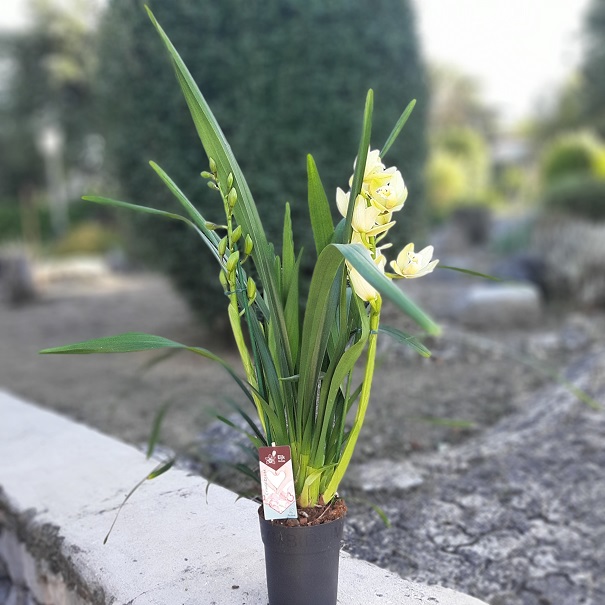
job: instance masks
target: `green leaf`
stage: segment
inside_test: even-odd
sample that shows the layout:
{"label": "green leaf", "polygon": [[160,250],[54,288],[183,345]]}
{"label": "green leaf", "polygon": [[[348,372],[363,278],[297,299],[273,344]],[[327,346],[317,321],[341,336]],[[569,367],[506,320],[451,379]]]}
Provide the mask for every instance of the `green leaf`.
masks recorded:
{"label": "green leaf", "polygon": [[361,190],[370,143],[372,122],[373,104],[373,92],[371,88],[367,94],[362,129],[362,133],[355,165],[355,169],[350,194],[350,201],[345,222],[345,226],[343,236],[341,243],[346,243],[350,241],[351,237],[351,228],[354,205],[354,203]]}
{"label": "green leaf", "polygon": [[296,261],[293,269],[284,309],[284,313],[289,342],[291,347],[291,356],[295,368],[297,366],[299,349],[300,335],[300,326],[299,309],[300,305],[299,296],[299,281],[298,277],[301,258],[300,254]]}
{"label": "green leaf", "polygon": [[330,206],[313,157],[309,154],[307,158],[308,190],[308,202],[311,222],[317,256],[331,242],[334,234],[334,229]]}
{"label": "green leaf", "polygon": [[124,506],[130,498],[147,480],[151,480],[168,471],[175,463],[175,458],[172,458],[167,461],[162,462],[155,467],[152,471],[136,484],[128,493],[120,505],[111,525],[102,543],[106,544],[121,512]]}
{"label": "green leaf", "polygon": [[251,401],[253,399],[249,389],[237,375],[232,367],[220,357],[203,348],[184,345],[163,337],[137,332],[130,332],[112,336],[99,338],[57,347],[41,350],[40,354],[89,354],[126,353],[167,348],[184,349],[212,360],[223,366],[244,392]]}
{"label": "green leaf", "polygon": [[500,278],[468,269],[461,268],[439,264],[437,266],[438,269],[445,269],[463,273],[471,276],[478,277],[490,280],[497,281],[505,281]]}
{"label": "green leaf", "polygon": [[416,104],[416,100],[414,99],[407,105],[402,114],[398,120],[393,130],[390,134],[381,151],[380,150],[380,154],[381,160],[385,156],[393,144],[396,140],[408,119],[412,112]]}
{"label": "green leaf", "polygon": [[282,285],[281,283],[284,301],[287,296],[293,276],[293,272],[295,263],[295,258],[293,236],[291,214],[289,203],[286,203],[283,230],[282,257]]}
{"label": "green leaf", "polygon": [[156,445],[159,439],[161,428],[162,423],[166,414],[170,407],[171,407],[172,403],[168,402],[161,406],[154,418],[152,426],[152,430],[148,442],[146,455],[148,459],[152,456]]}
{"label": "green leaf", "polygon": [[144,206],[116,200],[110,198],[99,196],[83,196],[81,199],[104,205],[127,209],[143,213],[150,214],[173,220],[178,220],[184,222],[189,225],[195,227],[194,223],[181,215]]}
{"label": "green leaf", "polygon": [[418,325],[431,335],[439,335],[441,331],[440,327],[422,310],[403,294],[403,292],[376,267],[368,252],[362,244],[333,244],[366,281],[376,289],[384,297],[388,299],[415,321]]}
{"label": "green leaf", "polygon": [[243,234],[250,234],[253,244],[252,256],[264,287],[267,304],[274,320],[278,338],[287,356],[285,363],[290,367],[282,368],[284,374],[291,373],[293,367],[280,292],[277,286],[277,276],[274,271],[275,263],[275,253],[268,241],[248,184],[230,147],[216,119],[185,64],[177,51],[149,8],[146,8],[148,15],[161,38],[172,60],[176,76],[188,106],[200,139],[208,157],[213,159],[216,164],[220,184],[225,189],[229,173],[233,174],[233,186],[238,192],[238,201],[233,209],[238,224],[242,226]]}
{"label": "green leaf", "polygon": [[380,325],[379,329],[379,333],[384,333],[390,336],[397,341],[410,347],[417,351],[422,356],[426,358],[430,357],[431,355],[430,351],[414,336],[393,327]]}
{"label": "green leaf", "polygon": [[331,326],[339,299],[340,284],[334,279],[343,262],[343,256],[335,246],[332,244],[325,247],[319,256],[312,276],[303,323],[299,362],[300,376],[298,387],[298,404],[300,408],[300,412],[297,417],[298,421],[297,433],[302,435],[305,421],[313,417],[315,408],[317,391],[317,383],[321,370]]}
{"label": "green leaf", "polygon": [[208,231],[204,224],[203,229],[198,227],[194,222],[181,215],[149,207],[116,200],[101,196],[83,196],[82,200],[89,201],[99,204],[126,209],[146,214],[149,214],[183,222],[195,229],[218,260],[216,249],[217,235]]}
{"label": "green leaf", "polygon": [[58,347],[51,348],[40,351],[41,354],[82,354],[105,353],[121,353],[151,350],[166,348],[183,348],[188,349],[191,348],[163,337],[137,332],[130,332],[113,336],[98,338]]}
{"label": "green leaf", "polygon": [[266,441],[264,436],[261,432],[257,425],[247,413],[236,403],[232,399],[227,399],[227,403],[240,415],[256,435],[258,439],[262,441],[264,445],[266,445]]}
{"label": "green leaf", "polygon": [[218,245],[219,238],[217,234],[206,227],[206,220],[188,199],[180,189],[161,167],[151,160],[150,165],[185,209],[195,224],[204,234],[208,239]]}
{"label": "green leaf", "polygon": [[[322,391],[317,413],[319,426],[314,437],[314,450],[323,454],[327,451],[327,442],[331,440],[327,431],[332,427],[334,408],[337,398],[337,394],[345,378],[349,375],[363,351],[368,340],[369,332],[369,320],[362,302],[359,298],[355,296],[354,303],[360,319],[361,332],[358,341],[353,344],[340,355],[336,356],[333,370],[327,374],[322,383]],[[317,465],[325,462],[316,458],[312,462]]]}

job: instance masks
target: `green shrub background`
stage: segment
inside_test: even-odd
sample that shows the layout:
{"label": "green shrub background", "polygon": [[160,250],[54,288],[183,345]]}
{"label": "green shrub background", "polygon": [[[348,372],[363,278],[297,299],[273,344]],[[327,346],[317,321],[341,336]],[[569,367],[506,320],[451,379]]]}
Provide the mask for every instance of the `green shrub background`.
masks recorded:
{"label": "green shrub background", "polygon": [[[428,101],[423,67],[420,61],[411,2],[402,0],[378,0],[370,6],[364,0],[225,0],[210,2],[186,0],[152,1],[148,3],[193,74],[216,115],[246,175],[270,238],[279,242],[285,201],[291,202],[297,248],[304,245],[303,271],[307,280],[315,257],[306,205],[306,153],[313,153],[330,200],[338,185],[346,189],[357,147],[366,92],[371,86],[375,92],[373,147],[381,147],[407,102],[417,97],[417,108],[385,162],[399,167],[411,192],[393,238],[397,245],[419,237],[423,223],[422,170],[426,153],[425,126]],[[175,207],[170,195],[148,165],[149,159],[158,162],[210,220],[221,221],[220,201],[198,176],[208,165],[164,50],[138,0],[112,0],[102,26],[97,94],[102,130],[107,138],[107,157],[118,180],[122,199],[162,208]],[[131,219],[131,240],[135,249],[168,273],[196,311],[209,322],[223,316],[225,305],[217,279],[217,267],[199,239],[176,224],[139,217]]]}
{"label": "green shrub background", "polygon": [[605,180],[601,180],[588,176],[580,176],[573,178],[569,178],[548,189],[545,193],[542,200],[545,210],[549,213],[554,210],[565,214],[596,221],[605,221]]}
{"label": "green shrub background", "polygon": [[553,186],[568,178],[584,177],[605,178],[605,147],[596,137],[588,133],[574,132],[561,135],[548,144],[543,152],[541,163],[541,173],[542,181],[545,186]]}

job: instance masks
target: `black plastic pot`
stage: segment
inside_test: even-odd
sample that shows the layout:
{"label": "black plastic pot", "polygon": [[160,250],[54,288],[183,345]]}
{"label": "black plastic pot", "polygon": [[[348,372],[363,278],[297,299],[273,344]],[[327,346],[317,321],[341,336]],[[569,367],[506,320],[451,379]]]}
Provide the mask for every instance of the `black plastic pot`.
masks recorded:
{"label": "black plastic pot", "polygon": [[262,540],[264,544],[269,605],[337,605],[339,554],[345,518],[310,527],[288,527],[266,521],[259,513]]}

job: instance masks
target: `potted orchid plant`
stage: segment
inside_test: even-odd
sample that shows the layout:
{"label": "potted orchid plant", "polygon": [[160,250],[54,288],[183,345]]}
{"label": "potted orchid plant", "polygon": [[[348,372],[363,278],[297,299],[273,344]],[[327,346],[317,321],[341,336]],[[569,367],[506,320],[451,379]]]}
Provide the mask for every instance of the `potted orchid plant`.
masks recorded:
{"label": "potted orchid plant", "polygon": [[[413,102],[407,107],[381,150],[370,148],[373,93],[368,91],[359,150],[347,192],[339,188],[334,199],[342,219],[335,227],[329,202],[313,158],[307,157],[309,208],[317,258],[306,302],[299,297],[299,270],[301,254],[295,252],[289,205],[285,206],[281,255],[269,243],[247,182],[211,110],[178,53],[148,8],[149,17],[165,44],[208,159],[208,167],[202,174],[219,199],[216,216],[203,217],[161,167],[151,161],[153,170],[182,205],[183,215],[91,195],[86,200],[185,222],[200,236],[214,258],[225,295],[228,318],[243,367],[243,375],[207,349],[179,343],[159,336],[133,332],[45,350],[44,353],[114,353],[166,348],[183,348],[221,364],[238,383],[257,419],[242,411],[248,427],[247,436],[256,447],[271,450],[263,462],[271,466],[278,458],[292,465],[291,481],[281,481],[283,471],[272,470],[266,485],[288,501],[281,508],[282,522],[267,514],[267,505],[259,514],[265,544],[270,604],[336,603],[338,556],[345,507],[337,491],[352,457],[369,403],[379,333],[384,332],[428,357],[429,351],[413,336],[380,324],[382,300],[387,298],[429,334],[437,334],[440,328],[397,287],[394,280],[418,278],[432,271],[438,261],[432,259],[432,246],[416,252],[413,243],[406,245],[387,265],[388,233],[406,202],[407,190],[400,171],[384,164],[384,158],[411,113]],[[356,385],[353,370],[360,362],[364,367],[362,381]],[[307,563],[301,552],[310,552],[312,563]],[[284,568],[274,573],[273,566],[279,564]],[[294,553],[283,550],[293,545]]]}

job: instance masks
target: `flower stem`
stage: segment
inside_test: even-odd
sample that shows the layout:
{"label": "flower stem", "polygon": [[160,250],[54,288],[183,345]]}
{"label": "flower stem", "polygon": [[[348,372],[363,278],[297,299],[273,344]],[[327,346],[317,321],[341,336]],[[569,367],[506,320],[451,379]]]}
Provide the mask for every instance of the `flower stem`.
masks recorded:
{"label": "flower stem", "polygon": [[330,502],[334,496],[350,462],[365,416],[369,402],[376,357],[378,328],[380,320],[381,300],[379,296],[370,308],[370,334],[368,338],[368,348],[362,389],[360,395],[360,399],[353,425],[348,437],[345,448],[323,495],[324,502]]}

